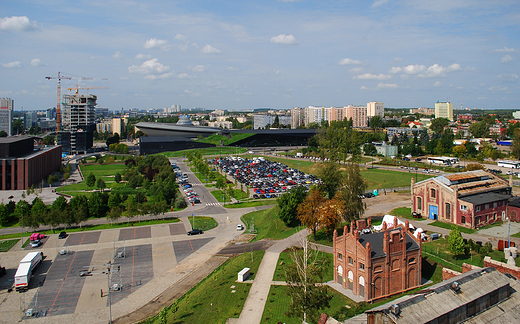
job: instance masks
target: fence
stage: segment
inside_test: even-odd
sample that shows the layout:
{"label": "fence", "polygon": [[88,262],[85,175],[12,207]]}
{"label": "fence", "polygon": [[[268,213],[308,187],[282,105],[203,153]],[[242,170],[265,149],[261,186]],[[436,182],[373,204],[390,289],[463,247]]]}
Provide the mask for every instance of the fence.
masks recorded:
{"label": "fence", "polygon": [[462,267],[464,263],[467,263],[481,267],[483,267],[483,261],[484,255],[478,254],[476,255],[470,254],[470,256],[463,256],[459,258],[450,253],[446,251],[440,246],[436,246],[422,245],[422,251],[423,255],[435,258],[448,265],[455,266],[457,271],[462,271]]}

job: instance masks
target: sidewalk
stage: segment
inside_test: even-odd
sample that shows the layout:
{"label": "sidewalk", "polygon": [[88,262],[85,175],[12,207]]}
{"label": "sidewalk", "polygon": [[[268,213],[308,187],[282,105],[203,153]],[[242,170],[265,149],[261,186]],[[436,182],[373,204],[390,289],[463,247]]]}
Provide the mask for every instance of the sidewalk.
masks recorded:
{"label": "sidewalk", "polygon": [[261,323],[263,313],[270,288],[273,283],[273,278],[280,252],[294,245],[299,245],[301,240],[308,235],[308,230],[305,229],[287,238],[276,243],[267,250],[262,260],[251,288],[239,318],[237,319],[229,319],[228,322],[238,324],[257,324]]}

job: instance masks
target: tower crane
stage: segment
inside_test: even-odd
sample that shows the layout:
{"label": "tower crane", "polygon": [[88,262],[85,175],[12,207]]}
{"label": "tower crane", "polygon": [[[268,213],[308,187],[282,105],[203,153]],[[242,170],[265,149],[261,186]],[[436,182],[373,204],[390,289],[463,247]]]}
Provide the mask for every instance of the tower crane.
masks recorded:
{"label": "tower crane", "polygon": [[[93,78],[77,76],[65,76],[60,72],[59,71],[57,77],[54,76],[50,77],[45,77],[46,80],[56,79],[58,80],[57,87],[57,97],[56,114],[57,112],[56,118],[57,132],[60,132],[61,124],[61,80],[63,79],[70,80],[74,79],[87,80],[93,80]],[[109,79],[103,78],[101,79],[103,80],[107,80]]]}
{"label": "tower crane", "polygon": [[78,84],[76,84],[76,87],[72,88],[67,88],[69,91],[74,90],[76,90],[76,94],[78,94],[78,90],[82,90],[99,89],[108,89],[108,87],[78,87]]}

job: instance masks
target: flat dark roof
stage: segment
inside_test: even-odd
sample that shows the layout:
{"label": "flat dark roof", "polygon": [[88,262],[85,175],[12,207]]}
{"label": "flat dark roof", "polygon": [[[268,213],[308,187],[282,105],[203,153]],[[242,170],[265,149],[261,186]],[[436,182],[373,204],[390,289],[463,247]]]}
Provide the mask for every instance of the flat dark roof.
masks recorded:
{"label": "flat dark roof", "polygon": [[0,144],[10,144],[15,143],[20,141],[29,139],[33,139],[33,137],[29,136],[10,136],[6,137],[0,137]]}
{"label": "flat dark roof", "polygon": [[480,205],[497,201],[510,199],[508,198],[512,197],[510,195],[506,195],[494,193],[482,193],[484,194],[480,194],[469,196],[458,198],[461,200],[470,203],[474,205]]}
{"label": "flat dark roof", "polygon": [[[371,247],[371,259],[387,256],[383,249],[384,230],[381,232],[364,234],[359,236],[359,241],[365,248],[368,241]],[[419,249],[418,243],[412,238],[408,232],[406,232],[406,250],[409,251]],[[390,232],[396,230],[392,228],[385,232]]]}

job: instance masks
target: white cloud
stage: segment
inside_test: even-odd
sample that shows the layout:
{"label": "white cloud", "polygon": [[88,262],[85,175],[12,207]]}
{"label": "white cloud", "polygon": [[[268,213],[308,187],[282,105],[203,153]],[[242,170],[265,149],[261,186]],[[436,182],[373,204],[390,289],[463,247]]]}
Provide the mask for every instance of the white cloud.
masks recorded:
{"label": "white cloud", "polygon": [[147,60],[152,58],[152,55],[142,54],[138,54],[134,57],[137,59],[145,59]]}
{"label": "white cloud", "polygon": [[157,73],[161,74],[169,70],[169,66],[166,66],[160,63],[159,63],[157,58],[156,58],[143,62],[140,66],[134,65],[130,66],[127,70],[131,73],[140,73],[144,74]]}
{"label": "white cloud", "polygon": [[460,64],[456,63],[453,64],[447,67],[447,71],[449,72],[454,71],[458,71],[463,69],[461,68]]}
{"label": "white cloud", "polygon": [[394,60],[390,63],[399,63],[405,61],[401,58],[398,57],[394,58]]}
{"label": "white cloud", "polygon": [[228,67],[227,70],[232,72],[237,71],[240,69],[233,67]]}
{"label": "white cloud", "polygon": [[433,86],[436,87],[440,87],[442,84],[442,82],[438,81],[436,81]]}
{"label": "white cloud", "polygon": [[512,53],[517,51],[513,48],[509,48],[504,46],[504,48],[500,49],[495,49],[494,52],[503,53]]}
{"label": "white cloud", "polygon": [[393,89],[398,88],[400,87],[396,84],[387,84],[379,83],[378,86],[380,88]]}
{"label": "white cloud", "polygon": [[11,62],[3,64],[1,65],[5,68],[21,68],[22,66],[21,67],[21,62],[19,61],[15,61]]}
{"label": "white cloud", "polygon": [[388,2],[388,0],[378,0],[374,2],[371,6],[373,8],[375,8],[380,6]]}
{"label": "white cloud", "polygon": [[7,17],[0,19],[0,30],[11,31],[31,31],[36,29],[36,24],[35,22],[31,22],[28,17],[24,16],[14,16],[10,17]]}
{"label": "white cloud", "polygon": [[196,72],[204,72],[207,68],[209,66],[202,65],[198,65],[192,68],[192,70]]}
{"label": "white cloud", "polygon": [[344,58],[337,64],[342,65],[358,65],[363,63],[361,61],[348,58]]}
{"label": "white cloud", "polygon": [[176,34],[177,35],[173,38],[176,40],[185,41],[187,40],[187,37],[181,34]]}
{"label": "white cloud", "polygon": [[515,82],[518,78],[518,75],[516,74],[501,74],[497,76],[497,78],[503,81],[511,82]]}
{"label": "white cloud", "polygon": [[270,40],[271,43],[283,44],[288,45],[293,45],[297,43],[296,39],[293,35],[289,35],[281,34],[280,35],[273,37]]}
{"label": "white cloud", "polygon": [[145,76],[145,79],[153,80],[158,79],[164,79],[168,78],[172,76],[172,73],[170,72],[166,73],[165,73],[157,75],[149,75]]}
{"label": "white cloud", "polygon": [[493,86],[488,89],[491,91],[503,91],[508,90],[508,89],[507,85],[506,87]]}
{"label": "white cloud", "polygon": [[387,75],[381,74],[377,75],[369,73],[364,74],[360,75],[354,77],[354,79],[358,79],[375,80],[384,80],[392,78],[392,76],[391,75]]}
{"label": "white cloud", "polygon": [[201,52],[205,54],[220,54],[221,52],[221,51],[215,48],[208,44],[206,45],[205,45]]}
{"label": "white cloud", "polygon": [[362,72],[363,70],[364,69],[360,67],[356,67],[349,70],[349,72],[353,74],[358,74]]}
{"label": "white cloud", "polygon": [[167,41],[154,38],[150,38],[152,39],[147,40],[143,46],[146,49],[157,49],[168,50],[169,48],[167,45]]}
{"label": "white cloud", "polygon": [[426,70],[426,66],[422,65],[409,65],[407,66],[402,68],[405,73],[408,74],[417,74],[422,72]]}
{"label": "white cloud", "polygon": [[122,57],[122,55],[120,51],[115,52],[112,56],[113,58],[118,59]]}
{"label": "white cloud", "polygon": [[389,73],[395,74],[401,72],[402,70],[402,68],[400,67],[392,67],[389,71]]}
{"label": "white cloud", "polygon": [[363,86],[359,89],[363,90],[367,90],[369,89],[365,86]]}
{"label": "white cloud", "polygon": [[429,77],[433,77],[441,75],[446,71],[446,68],[438,64],[435,64],[431,66],[426,70],[426,74],[422,74],[419,76]]}
{"label": "white cloud", "polygon": [[178,75],[177,74],[177,78],[182,79],[190,78],[190,76],[186,73],[182,73]]}
{"label": "white cloud", "polygon": [[32,59],[30,63],[30,65],[34,67],[43,66],[43,65],[40,59],[38,58],[34,59]]}
{"label": "white cloud", "polygon": [[514,59],[509,55],[505,55],[503,58],[502,56],[501,63],[508,63],[512,61]]}

